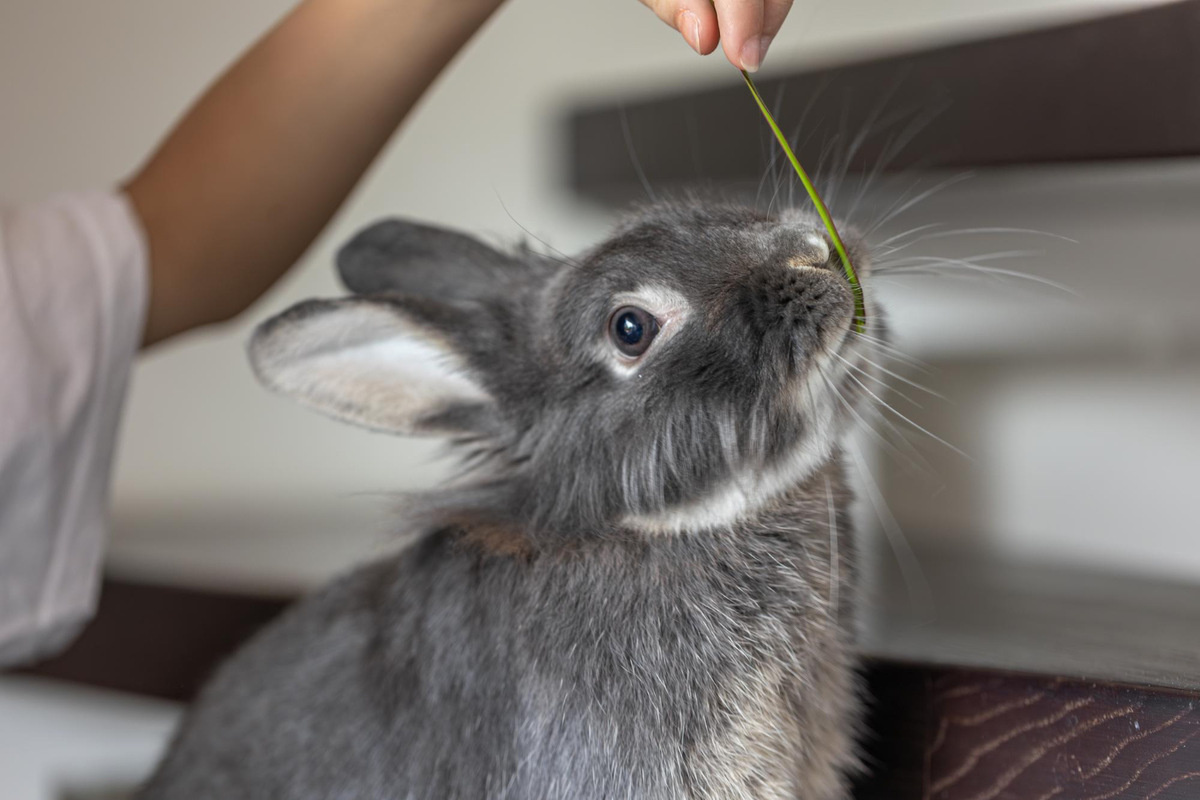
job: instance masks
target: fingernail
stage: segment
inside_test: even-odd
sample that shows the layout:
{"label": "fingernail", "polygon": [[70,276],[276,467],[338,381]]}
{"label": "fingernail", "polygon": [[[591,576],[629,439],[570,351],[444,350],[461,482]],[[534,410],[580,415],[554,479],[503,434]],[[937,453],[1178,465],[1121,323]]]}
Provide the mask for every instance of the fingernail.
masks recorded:
{"label": "fingernail", "polygon": [[743,46],[740,55],[741,66],[748,72],[754,73],[759,69],[773,38],[769,36],[762,36],[748,40]]}
{"label": "fingernail", "polygon": [[677,28],[683,36],[687,42],[697,53],[701,53],[700,38],[700,23],[698,18],[691,10],[682,10],[679,15]]}

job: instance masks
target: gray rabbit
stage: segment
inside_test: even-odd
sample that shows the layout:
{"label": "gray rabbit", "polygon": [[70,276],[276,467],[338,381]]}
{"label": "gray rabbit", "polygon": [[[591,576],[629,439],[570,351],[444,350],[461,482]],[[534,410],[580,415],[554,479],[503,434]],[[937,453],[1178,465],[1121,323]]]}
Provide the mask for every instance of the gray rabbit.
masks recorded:
{"label": "gray rabbit", "polygon": [[[357,235],[338,256],[352,298],[304,302],[259,327],[249,347],[254,368],[265,385],[335,417],[392,434],[449,436],[465,454],[462,474],[451,486],[414,498],[413,544],[397,555],[354,571],[297,605],[229,661],[206,688],[141,797],[145,800],[364,800],[845,798],[857,761],[854,739],[860,708],[848,625],[853,563],[840,439],[857,415],[870,362],[883,331],[877,307],[868,306],[866,337],[852,330],[853,296],[819,221],[797,212],[770,215],[744,206],[677,200],[640,210],[600,245],[571,261],[522,250],[503,253],[465,235],[410,222],[384,221]],[[869,253],[853,238],[847,243],[860,275],[869,270]]]}

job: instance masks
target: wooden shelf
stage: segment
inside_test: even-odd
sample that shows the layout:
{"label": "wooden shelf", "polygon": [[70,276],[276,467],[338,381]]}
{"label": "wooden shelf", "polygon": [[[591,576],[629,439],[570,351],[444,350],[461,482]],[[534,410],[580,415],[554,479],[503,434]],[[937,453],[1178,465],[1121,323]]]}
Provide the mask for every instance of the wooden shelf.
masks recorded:
{"label": "wooden shelf", "polygon": [[954,554],[930,554],[920,557],[930,602],[920,599],[924,586],[910,590],[896,569],[883,569],[864,624],[862,649],[865,655],[876,660],[954,668],[999,670],[1082,680],[1113,682],[1200,693],[1200,586],[1186,583]]}

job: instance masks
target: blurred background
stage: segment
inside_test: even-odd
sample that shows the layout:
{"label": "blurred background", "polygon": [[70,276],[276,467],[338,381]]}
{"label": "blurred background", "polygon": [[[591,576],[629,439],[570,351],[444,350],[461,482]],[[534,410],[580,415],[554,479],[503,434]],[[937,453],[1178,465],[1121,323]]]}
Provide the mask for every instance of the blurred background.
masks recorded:
{"label": "blurred background", "polygon": [[[948,260],[1020,252],[993,264],[1068,287],[963,271],[948,277],[898,276],[876,283],[877,300],[890,308],[901,348],[920,363],[900,370],[945,399],[899,384],[920,406],[889,394],[896,409],[951,447],[892,416],[905,442],[886,445],[868,434],[855,447],[873,471],[861,516],[868,553],[885,562],[893,545],[919,553],[943,547],[1047,564],[1135,574],[1173,582],[1200,581],[1196,483],[1200,475],[1200,269],[1200,161],[1167,160],[981,170],[929,197],[879,229],[880,238],[934,223],[939,231],[1010,228],[925,240],[912,249]],[[193,335],[147,354],[137,367],[124,424],[115,489],[110,570],[114,576],[215,589],[283,593],[301,590],[388,545],[390,492],[433,484],[444,474],[436,444],[375,436],[310,414],[259,389],[246,366],[242,345],[252,324],[300,299],[338,294],[331,252],[357,228],[385,214],[399,214],[464,228],[499,243],[531,234],[568,253],[602,238],[619,209],[572,190],[565,121],[574,108],[735,84],[741,79],[722,57],[698,58],[635,1],[512,0],[453,64],[303,263],[239,323]],[[27,201],[63,189],[111,185],[131,172],[189,103],[233,58],[293,5],[287,0],[184,2],[180,0],[5,0],[0,21],[0,196]],[[0,797],[22,800],[81,796],[134,780],[152,763],[179,711],[175,705],[24,677],[0,678]],[[1053,24],[1151,3],[1080,0],[800,0],[771,50],[764,76]],[[863,215],[886,209],[921,179],[902,176],[866,197]]]}

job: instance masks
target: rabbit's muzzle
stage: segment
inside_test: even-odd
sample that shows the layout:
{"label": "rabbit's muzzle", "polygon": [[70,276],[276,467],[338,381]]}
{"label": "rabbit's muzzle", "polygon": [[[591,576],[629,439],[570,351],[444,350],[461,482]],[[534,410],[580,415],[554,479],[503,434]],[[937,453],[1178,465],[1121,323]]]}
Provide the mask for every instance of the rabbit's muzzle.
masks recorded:
{"label": "rabbit's muzzle", "polygon": [[782,334],[800,338],[806,347],[825,339],[830,329],[843,323],[853,313],[853,297],[846,279],[826,263],[815,265],[803,256],[794,256],[758,270],[751,280],[755,287],[744,294],[748,301],[748,321],[756,335],[770,338]]}

